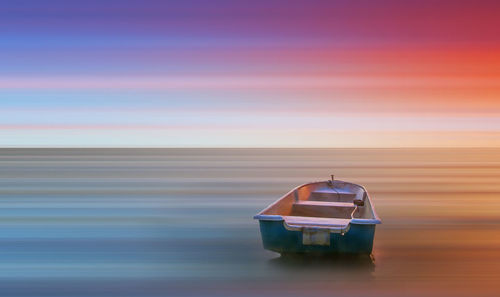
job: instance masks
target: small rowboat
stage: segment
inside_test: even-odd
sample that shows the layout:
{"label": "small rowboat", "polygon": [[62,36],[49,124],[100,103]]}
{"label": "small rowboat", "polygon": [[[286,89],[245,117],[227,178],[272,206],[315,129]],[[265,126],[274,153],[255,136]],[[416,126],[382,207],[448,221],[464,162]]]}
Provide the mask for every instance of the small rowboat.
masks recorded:
{"label": "small rowboat", "polygon": [[332,180],[305,184],[294,189],[256,215],[253,219],[258,219],[264,248],[273,251],[283,254],[298,253],[312,253],[329,254],[334,253],[371,254],[376,224],[382,223],[376,213],[369,195],[364,186],[338,180],[334,180],[332,175]]}

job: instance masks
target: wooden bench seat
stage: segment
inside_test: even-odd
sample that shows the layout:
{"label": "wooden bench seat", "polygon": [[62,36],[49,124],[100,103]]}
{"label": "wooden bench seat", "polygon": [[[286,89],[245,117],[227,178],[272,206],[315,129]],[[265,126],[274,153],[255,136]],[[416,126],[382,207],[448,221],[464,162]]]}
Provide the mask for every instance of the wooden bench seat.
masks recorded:
{"label": "wooden bench seat", "polygon": [[305,200],[301,201],[297,201],[292,205],[291,216],[316,217],[329,218],[333,218],[346,219],[351,218],[351,215],[354,210],[356,206],[351,202],[342,202],[320,201],[316,201]]}
{"label": "wooden bench seat", "polygon": [[321,201],[317,201],[305,200],[301,200],[303,201],[298,201],[293,204],[297,205],[301,205],[318,206],[323,206],[342,207],[355,207],[355,205],[351,202],[339,202]]}
{"label": "wooden bench seat", "polygon": [[316,201],[345,202],[352,201],[356,197],[356,193],[351,192],[346,189],[342,189],[334,188],[336,189],[328,188],[321,188],[315,190],[311,192],[310,197],[309,195],[308,200],[312,201]]}
{"label": "wooden bench seat", "polygon": [[328,218],[313,217],[291,216],[282,216],[287,224],[292,227],[317,227],[340,228],[345,228],[350,223],[350,219]]}

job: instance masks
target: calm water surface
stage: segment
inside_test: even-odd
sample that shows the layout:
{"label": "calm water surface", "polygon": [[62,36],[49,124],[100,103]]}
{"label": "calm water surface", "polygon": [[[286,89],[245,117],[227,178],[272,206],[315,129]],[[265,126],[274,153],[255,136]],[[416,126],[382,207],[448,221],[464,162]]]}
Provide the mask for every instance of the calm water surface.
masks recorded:
{"label": "calm water surface", "polygon": [[[500,289],[500,149],[167,149],[0,149],[0,296],[498,296]],[[384,224],[377,226],[372,259],[325,259],[280,258],[278,254],[263,250],[257,223],[252,216],[295,186],[306,182],[327,179],[333,172],[337,178],[366,185]]]}

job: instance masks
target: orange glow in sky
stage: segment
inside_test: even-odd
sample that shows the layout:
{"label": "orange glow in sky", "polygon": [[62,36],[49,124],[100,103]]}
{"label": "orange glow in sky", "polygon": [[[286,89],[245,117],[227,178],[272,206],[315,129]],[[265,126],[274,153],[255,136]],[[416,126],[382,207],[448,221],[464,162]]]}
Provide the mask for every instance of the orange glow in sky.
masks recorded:
{"label": "orange glow in sky", "polygon": [[305,147],[498,146],[500,137],[500,5],[496,2],[442,1],[422,1],[409,3],[392,0],[357,4],[341,1],[271,1],[265,5],[260,3],[225,3],[220,6],[168,4],[156,0],[146,6],[128,0],[118,10],[115,6],[60,3],[55,7],[11,4],[0,14],[0,24],[10,29],[0,43],[0,146],[88,146]]}

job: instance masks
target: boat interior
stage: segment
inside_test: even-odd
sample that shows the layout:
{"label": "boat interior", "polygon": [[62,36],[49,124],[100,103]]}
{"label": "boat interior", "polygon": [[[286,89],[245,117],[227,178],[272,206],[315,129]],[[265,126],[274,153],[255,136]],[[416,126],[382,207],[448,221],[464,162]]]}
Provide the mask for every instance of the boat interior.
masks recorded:
{"label": "boat interior", "polygon": [[312,183],[301,186],[293,190],[271,205],[255,217],[266,220],[266,216],[279,217],[285,221],[285,226],[289,229],[296,230],[305,227],[326,228],[333,232],[345,233],[349,227],[349,223],[354,222],[360,224],[376,224],[380,222],[374,211],[368,194],[364,188],[358,185],[341,181],[335,181],[331,180],[329,181]]}

